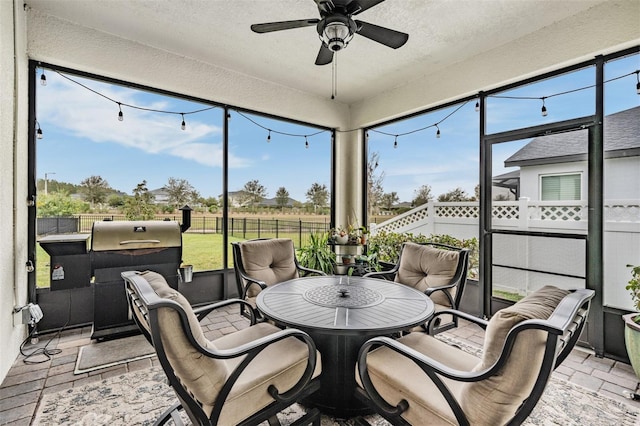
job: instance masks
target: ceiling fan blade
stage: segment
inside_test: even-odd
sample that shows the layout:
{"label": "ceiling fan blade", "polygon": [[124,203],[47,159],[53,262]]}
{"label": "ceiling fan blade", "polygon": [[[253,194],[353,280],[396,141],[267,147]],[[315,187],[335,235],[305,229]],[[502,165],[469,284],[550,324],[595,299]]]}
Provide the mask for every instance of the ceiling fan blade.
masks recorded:
{"label": "ceiling fan blade", "polygon": [[329,49],[327,45],[323,43],[318,53],[315,63],[317,65],[326,65],[332,62],[334,53],[331,49]]}
{"label": "ceiling fan blade", "polygon": [[392,48],[396,49],[402,46],[407,42],[409,35],[404,33],[358,20],[354,20],[358,28],[357,33],[372,40]]}
{"label": "ceiling fan blade", "polygon": [[335,7],[335,6],[332,0],[313,0],[316,4],[321,15],[322,16],[324,16],[331,13]]}
{"label": "ceiling fan blade", "polygon": [[264,33],[276,31],[285,30],[304,27],[316,25],[319,21],[319,19],[305,19],[303,20],[298,20],[275,22],[269,23],[255,24],[251,25],[251,30],[257,33]]}
{"label": "ceiling fan blade", "polygon": [[347,12],[351,15],[356,15],[369,9],[386,0],[352,0],[347,6]]}

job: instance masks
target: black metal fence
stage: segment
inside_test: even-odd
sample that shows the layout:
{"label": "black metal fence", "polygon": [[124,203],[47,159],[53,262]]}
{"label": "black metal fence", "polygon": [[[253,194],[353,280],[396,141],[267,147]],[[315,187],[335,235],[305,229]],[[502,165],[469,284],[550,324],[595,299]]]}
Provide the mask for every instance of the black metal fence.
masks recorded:
{"label": "black metal fence", "polygon": [[[297,247],[301,247],[307,243],[310,234],[325,232],[330,228],[328,220],[315,222],[311,221],[272,219],[232,217],[229,219],[228,232],[229,236],[241,239],[266,238],[291,238]],[[120,221],[127,220],[124,215],[83,215],[76,217],[49,217],[37,218],[37,235],[73,233],[91,233],[94,221]],[[224,228],[224,222],[222,217],[214,216],[191,217],[191,227],[185,232],[192,233],[222,233]],[[156,216],[155,220],[169,220],[181,222],[182,215],[169,216]]]}

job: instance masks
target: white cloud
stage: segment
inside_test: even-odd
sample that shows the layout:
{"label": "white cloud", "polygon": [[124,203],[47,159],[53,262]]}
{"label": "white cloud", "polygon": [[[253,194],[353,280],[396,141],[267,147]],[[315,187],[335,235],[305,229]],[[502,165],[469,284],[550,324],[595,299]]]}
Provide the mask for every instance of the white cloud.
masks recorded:
{"label": "white cloud", "polygon": [[[131,147],[153,154],[167,154],[213,167],[221,167],[222,149],[220,141],[222,134],[221,127],[200,120],[208,113],[185,114],[186,130],[181,130],[182,115],[157,112],[174,110],[169,101],[150,101],[147,93],[95,81],[89,81],[73,76],[73,80],[80,82],[87,87],[82,87],[62,77],[56,73],[48,72],[48,87],[38,90],[37,113],[39,122],[43,129],[55,127],[78,138],[98,143],[113,143],[126,147]],[[246,167],[252,160],[230,155],[229,163],[231,167]],[[124,121],[118,121],[118,105],[115,101],[157,111],[143,110],[122,106]]]}

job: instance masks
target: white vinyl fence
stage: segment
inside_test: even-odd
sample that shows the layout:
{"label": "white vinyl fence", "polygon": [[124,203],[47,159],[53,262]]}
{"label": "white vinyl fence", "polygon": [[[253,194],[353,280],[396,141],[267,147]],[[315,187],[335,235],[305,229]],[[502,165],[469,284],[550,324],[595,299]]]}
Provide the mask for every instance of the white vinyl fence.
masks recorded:
{"label": "white vinyl fence", "polygon": [[[585,268],[586,262],[586,240],[494,234],[493,255],[493,289],[526,295],[547,283],[567,288],[584,287]],[[640,265],[640,200],[606,200],[604,208],[604,305],[631,310],[631,300],[625,287],[631,276],[626,264]],[[526,230],[539,232],[587,234],[587,215],[588,209],[586,201],[532,201],[525,198],[518,201],[493,202],[492,213],[492,225],[494,229]],[[381,231],[400,233],[411,233],[415,235],[447,234],[460,239],[479,237],[479,206],[477,202],[430,202],[385,222],[371,225],[372,236]],[[542,272],[551,272],[562,275],[552,275]]]}

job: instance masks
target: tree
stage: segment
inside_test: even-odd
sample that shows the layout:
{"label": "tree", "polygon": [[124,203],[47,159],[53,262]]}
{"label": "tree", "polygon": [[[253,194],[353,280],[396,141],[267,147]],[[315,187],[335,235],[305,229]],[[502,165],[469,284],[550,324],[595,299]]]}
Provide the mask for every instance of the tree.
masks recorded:
{"label": "tree", "polygon": [[415,207],[422,205],[433,199],[431,192],[431,185],[421,185],[418,189],[414,191],[414,198],[411,204]]}
{"label": "tree", "polygon": [[267,192],[265,187],[260,184],[258,180],[251,180],[245,184],[243,189],[244,193],[243,197],[244,201],[248,203],[252,207],[259,203],[267,196]]}
{"label": "tree", "polygon": [[[195,190],[191,184],[185,179],[181,179],[170,177],[167,184],[164,188],[167,191],[169,204],[175,208],[179,208],[186,204],[193,199],[193,193]],[[199,193],[196,198],[199,198]]]}
{"label": "tree", "polygon": [[284,210],[284,207],[288,204],[289,200],[289,193],[286,189],[285,187],[281,187],[277,190],[276,195],[276,204]]}
{"label": "tree", "polygon": [[129,197],[126,201],[123,210],[127,220],[149,220],[154,218],[156,211],[155,205],[153,203],[154,196],[149,191],[146,185],[148,183],[144,180],[140,183],[139,183],[133,191],[133,197]]}
{"label": "tree", "polygon": [[89,202],[92,207],[96,204],[102,203],[106,201],[107,194],[111,191],[111,189],[107,181],[100,176],[93,175],[81,181],[81,190],[84,195],[85,200]]}
{"label": "tree", "polygon": [[327,205],[329,194],[326,185],[322,185],[318,183],[313,183],[309,190],[306,193],[306,197],[309,202],[314,206],[314,213],[318,207],[323,207]]}
{"label": "tree", "polygon": [[125,197],[122,196],[117,194],[111,194],[107,199],[107,203],[110,207],[115,208],[119,208],[124,206],[125,204]]}
{"label": "tree", "polygon": [[472,201],[474,197],[469,197],[465,191],[462,188],[458,187],[457,188],[444,194],[438,195],[438,201],[443,202],[451,202]]}
{"label": "tree", "polygon": [[89,212],[89,205],[85,202],[71,198],[68,192],[64,191],[59,191],[45,195],[43,194],[38,196],[37,200],[37,212],[39,217],[73,216],[75,214]]}
{"label": "tree", "polygon": [[379,157],[379,153],[376,152],[371,154],[370,158],[367,165],[367,210],[369,215],[375,214],[377,209],[381,202],[382,197],[384,193],[382,184],[384,179],[384,172],[382,172],[377,176],[375,172],[379,165],[378,161]]}
{"label": "tree", "polygon": [[399,200],[399,196],[398,198],[397,192],[390,192],[392,193],[387,193],[382,196],[381,199],[380,205],[387,211],[391,210],[394,204],[396,204]]}

